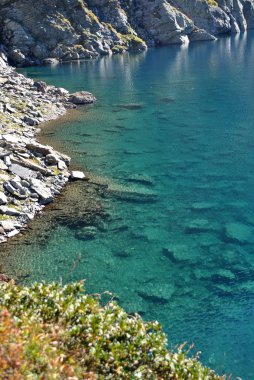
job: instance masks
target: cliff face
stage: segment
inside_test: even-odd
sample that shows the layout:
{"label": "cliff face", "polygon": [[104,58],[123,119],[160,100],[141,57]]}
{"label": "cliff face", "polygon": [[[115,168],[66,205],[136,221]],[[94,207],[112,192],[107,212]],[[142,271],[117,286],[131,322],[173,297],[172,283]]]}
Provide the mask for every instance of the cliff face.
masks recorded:
{"label": "cliff face", "polygon": [[0,41],[5,47],[9,60],[18,65],[35,64],[49,58],[55,58],[59,60],[67,60],[87,58],[128,50],[143,50],[148,46],[162,45],[174,43],[183,43],[196,40],[212,40],[220,33],[236,32],[254,27],[254,0],[218,0],[216,4],[214,0],[90,0],[86,1],[80,0],[0,0]]}

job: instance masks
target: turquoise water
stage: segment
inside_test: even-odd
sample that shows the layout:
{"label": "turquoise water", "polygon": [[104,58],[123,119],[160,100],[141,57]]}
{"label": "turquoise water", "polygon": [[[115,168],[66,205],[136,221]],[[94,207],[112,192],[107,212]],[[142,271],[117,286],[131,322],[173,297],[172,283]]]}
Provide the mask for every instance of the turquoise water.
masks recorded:
{"label": "turquoise water", "polygon": [[[75,118],[63,120],[45,138],[73,157],[73,163],[109,185],[109,189],[99,195],[109,215],[100,228],[90,226],[89,234],[77,224],[73,229],[63,223],[56,226],[43,244],[36,242],[15,246],[8,262],[17,272],[25,269],[29,276],[25,281],[61,279],[76,280],[86,278],[88,292],[110,291],[117,295],[120,303],[131,312],[139,311],[145,319],[158,319],[164,326],[173,345],[185,341],[195,344],[195,350],[202,350],[202,361],[221,373],[226,372],[249,380],[254,378],[254,178],[254,80],[254,33],[213,42],[192,44],[187,48],[176,46],[151,50],[143,54],[106,57],[99,60],[48,67],[31,68],[22,70],[28,75],[74,91],[86,89],[94,93],[98,99],[95,105],[78,111]],[[78,254],[81,258],[74,271],[69,271]]]}

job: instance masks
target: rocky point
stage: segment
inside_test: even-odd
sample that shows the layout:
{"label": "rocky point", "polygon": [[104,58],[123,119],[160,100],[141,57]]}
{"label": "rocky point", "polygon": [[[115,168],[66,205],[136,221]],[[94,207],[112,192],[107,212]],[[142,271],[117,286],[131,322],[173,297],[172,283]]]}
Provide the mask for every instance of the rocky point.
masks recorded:
{"label": "rocky point", "polygon": [[[70,94],[67,90],[48,85],[42,81],[38,82],[29,79],[18,73],[8,65],[6,56],[0,52],[0,243],[5,242],[7,238],[12,237],[19,233],[34,216],[47,204],[51,202],[60,191],[69,178],[74,178],[68,168],[70,161],[69,157],[56,151],[51,147],[39,143],[36,139],[39,124],[64,114],[68,108],[75,107],[74,103],[85,104],[96,101],[92,94],[85,92]],[[83,173],[78,175],[78,179],[85,179]]]}

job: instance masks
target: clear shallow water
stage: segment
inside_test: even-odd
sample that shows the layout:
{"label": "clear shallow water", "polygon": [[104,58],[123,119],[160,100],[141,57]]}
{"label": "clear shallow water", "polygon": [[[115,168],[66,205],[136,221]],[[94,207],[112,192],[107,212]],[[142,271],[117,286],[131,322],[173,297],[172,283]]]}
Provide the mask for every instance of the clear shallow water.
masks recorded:
{"label": "clear shallow water", "polygon": [[[42,280],[72,280],[87,279],[88,292],[112,291],[119,297],[119,301],[128,311],[138,311],[147,319],[158,319],[168,332],[169,340],[174,344],[186,341],[195,343],[196,350],[202,350],[202,361],[222,373],[225,371],[249,380],[254,378],[254,152],[253,90],[254,34],[244,35],[222,39],[217,42],[194,44],[187,49],[176,46],[151,50],[142,55],[105,57],[97,61],[60,65],[54,68],[41,67],[22,70],[28,75],[74,91],[85,89],[92,91],[98,98],[96,105],[77,111],[76,119],[59,123],[47,139],[73,157],[73,163],[110,183],[111,192],[104,194],[104,200],[110,213],[110,221],[104,221],[104,228],[97,230],[94,240],[82,240],[75,230],[59,225],[43,245],[34,242],[29,246],[21,243],[13,248],[14,253],[5,264],[19,272],[25,269],[30,275],[27,281]],[[75,270],[69,275],[71,266],[80,252],[81,259]]]}

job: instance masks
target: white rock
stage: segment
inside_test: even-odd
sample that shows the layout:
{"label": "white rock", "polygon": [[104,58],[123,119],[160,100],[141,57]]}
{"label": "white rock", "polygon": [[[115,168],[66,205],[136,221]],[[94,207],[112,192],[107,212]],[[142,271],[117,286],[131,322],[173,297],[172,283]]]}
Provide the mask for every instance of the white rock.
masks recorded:
{"label": "white rock", "polygon": [[7,197],[6,196],[3,192],[0,192],[0,205],[3,205],[7,203],[8,201]]}
{"label": "white rock", "polygon": [[5,232],[9,232],[14,230],[15,229],[14,224],[15,223],[11,220],[4,220],[0,222]]}
{"label": "white rock", "polygon": [[70,176],[72,180],[84,180],[86,177],[84,173],[80,171],[72,171],[71,174],[71,176]]}
{"label": "white rock", "polygon": [[5,166],[6,164],[8,168],[11,164],[11,160],[9,156],[5,156],[4,159]]}
{"label": "white rock", "polygon": [[4,161],[0,159],[0,170],[7,170],[8,169],[7,165],[4,164],[6,163],[2,162]]}
{"label": "white rock", "polygon": [[67,167],[64,161],[60,160],[58,163],[58,169],[61,170],[65,170]]}
{"label": "white rock", "polygon": [[3,236],[0,236],[0,244],[3,243],[5,243],[7,240],[7,238]]}
{"label": "white rock", "polygon": [[7,236],[9,238],[16,236],[20,231],[19,231],[15,229],[14,230],[8,233]]}

